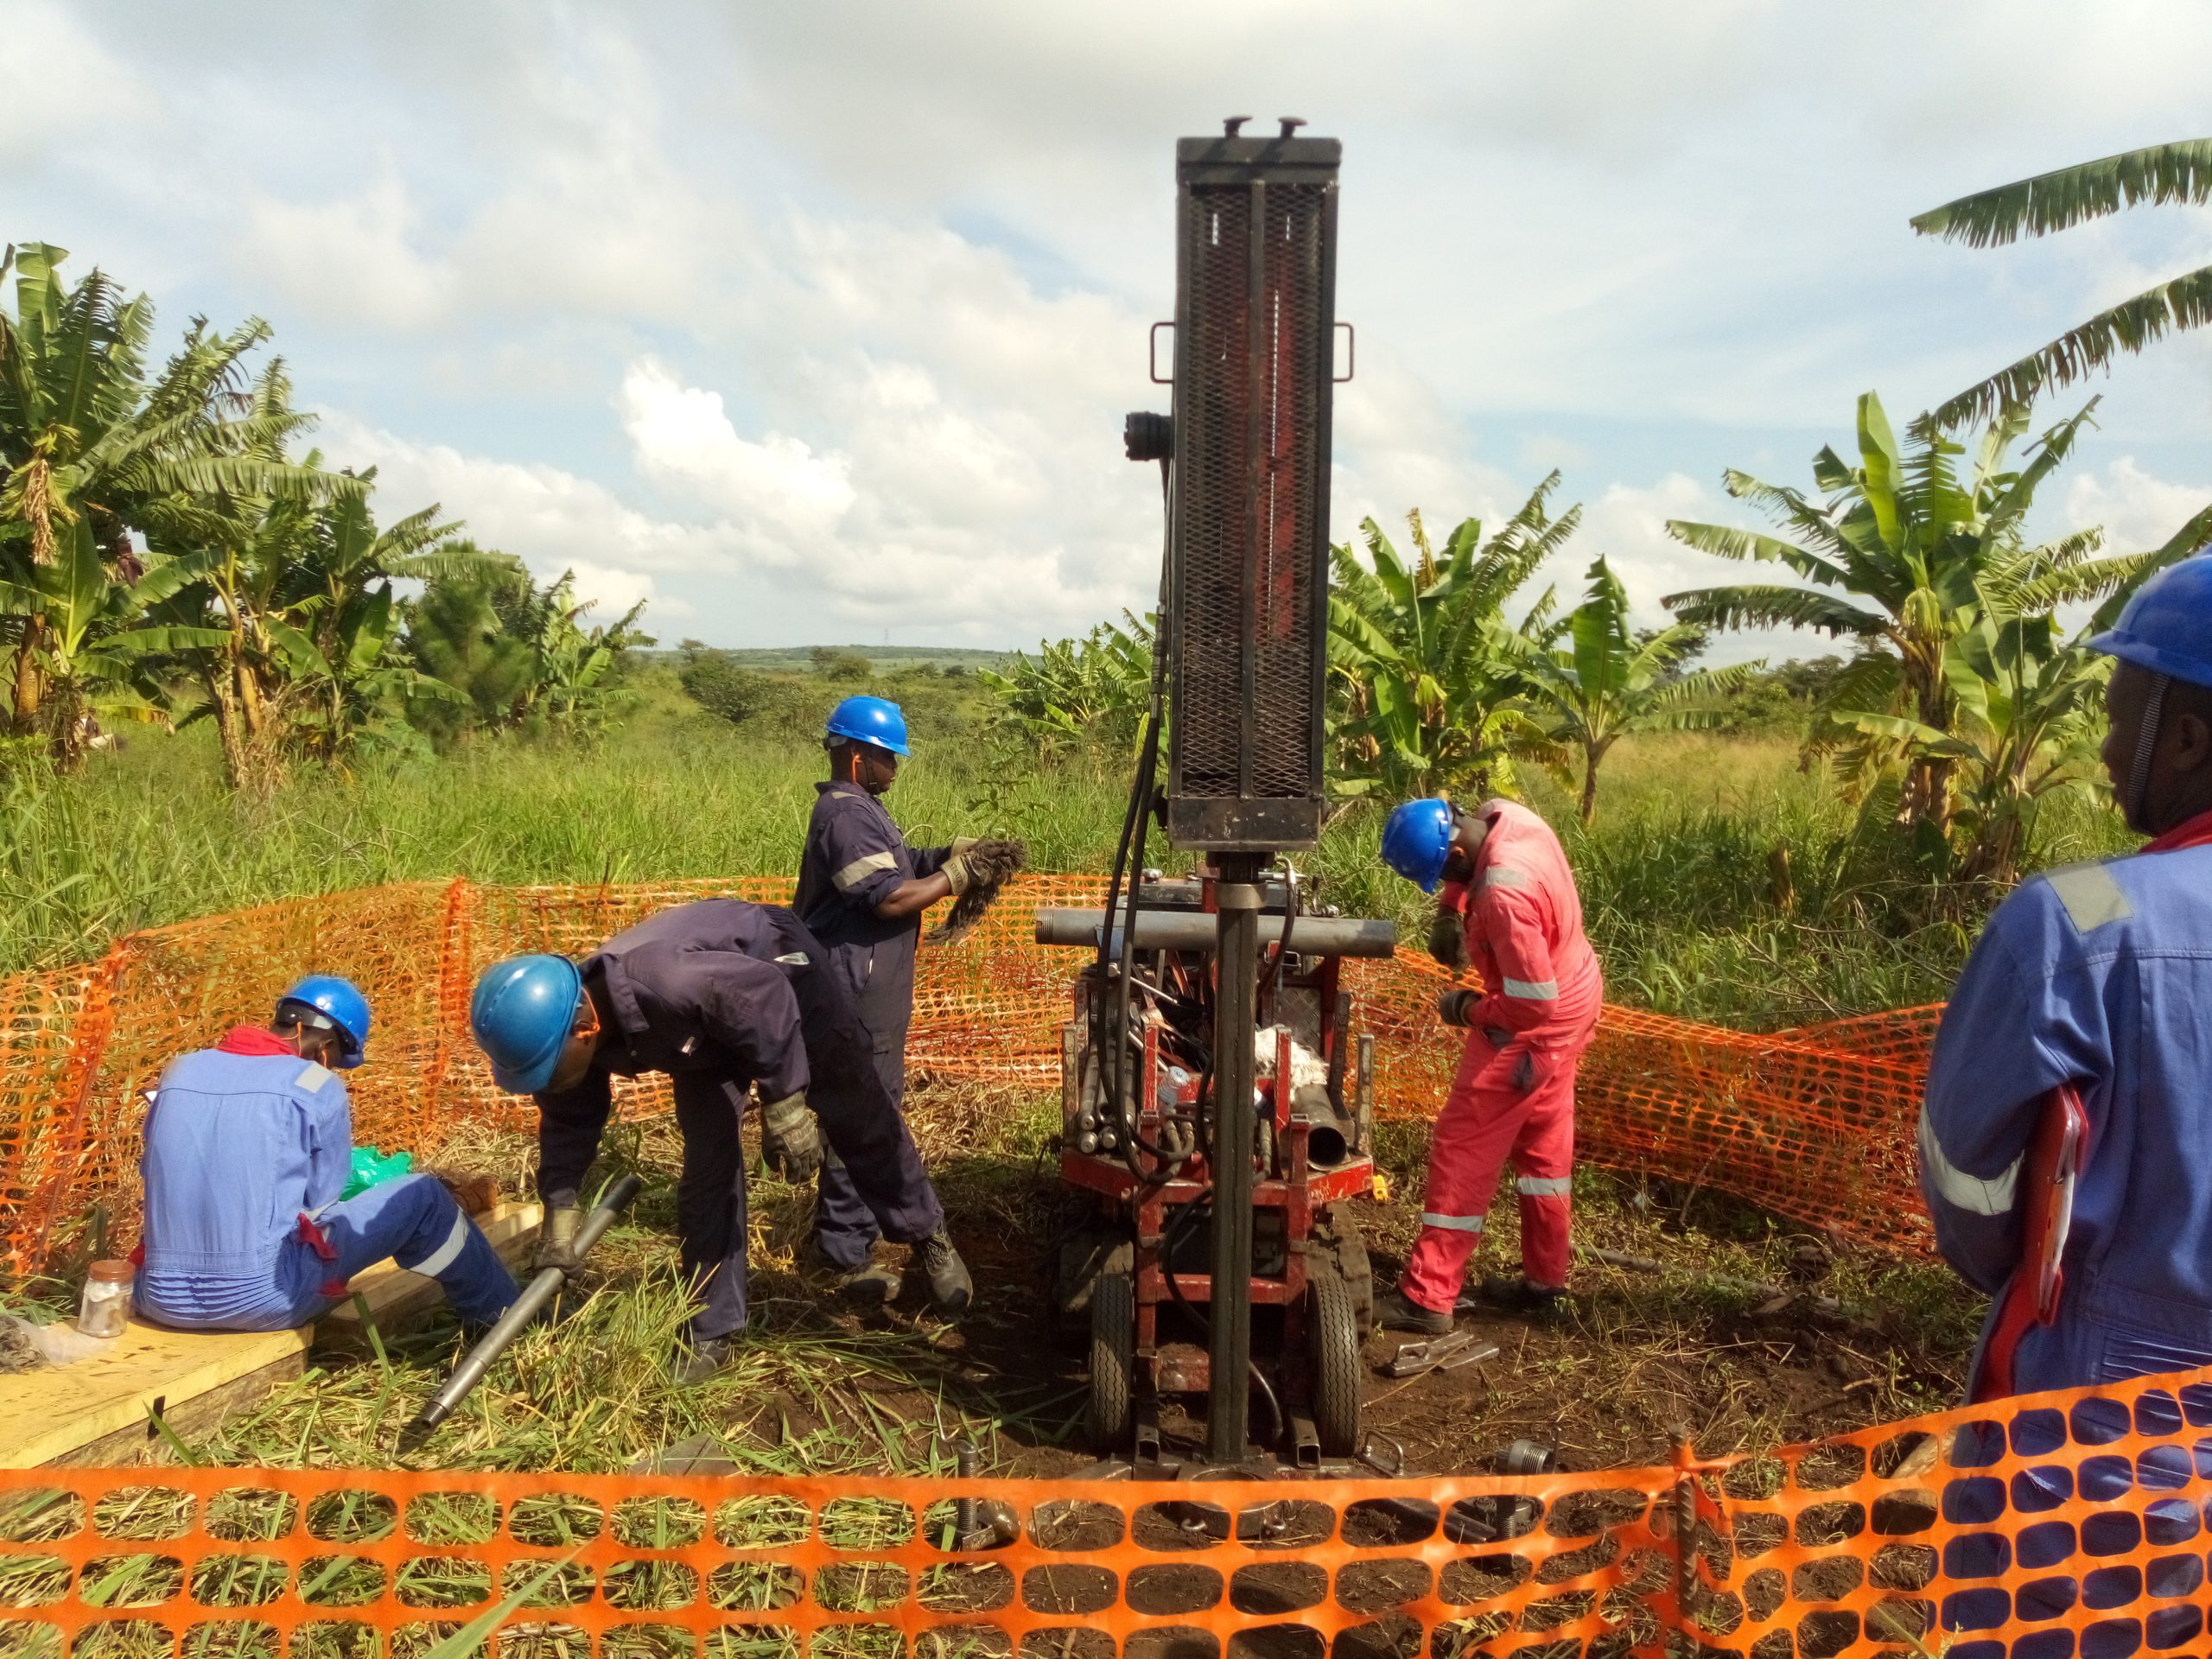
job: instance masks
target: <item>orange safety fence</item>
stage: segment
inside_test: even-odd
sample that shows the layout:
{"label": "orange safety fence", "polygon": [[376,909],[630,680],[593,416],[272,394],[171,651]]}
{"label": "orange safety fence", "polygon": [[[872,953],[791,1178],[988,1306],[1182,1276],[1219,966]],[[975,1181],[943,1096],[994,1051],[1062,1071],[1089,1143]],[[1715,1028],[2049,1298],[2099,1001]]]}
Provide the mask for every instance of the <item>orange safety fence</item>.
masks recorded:
{"label": "orange safety fence", "polygon": [[786,1478],[213,1468],[0,1471],[0,1642],[11,1652],[101,1659],[175,1652],[238,1659],[418,1653],[480,1618],[499,1622],[503,1656],[611,1655],[715,1659],[1314,1659],[1332,1656],[1593,1659],[1727,1653],[1770,1659],[1945,1654],[1947,1659],[2117,1659],[2205,1647],[2205,1472],[2212,1469],[2212,1370],[1936,1414],[1755,1456],[1705,1461],[1683,1440],[1673,1465],[1517,1478],[1478,1476],[1251,1484],[861,1478]]}
{"label": "orange safety fence", "polygon": [[[73,1240],[96,1205],[107,1215],[111,1240],[127,1243],[135,1226],[137,1134],[147,1091],[175,1054],[213,1043],[232,1022],[264,1020],[283,987],[308,970],[346,975],[365,987],[376,1013],[368,1065],[348,1076],[358,1142],[427,1150],[466,1122],[527,1123],[526,1105],[496,1091],[467,1030],[467,1006],[476,974],[499,957],[539,950],[579,956],[658,907],[717,894],[779,902],[790,886],[778,878],[591,887],[481,887],[461,880],[401,884],[279,903],[128,935],[96,963],[0,980],[0,1269],[30,1272]],[[1925,1249],[1929,1227],[1915,1185],[1911,1134],[1935,1010],[1916,1010],[1757,1036],[1610,1005],[1580,1069],[1578,1149],[1585,1160],[1668,1176],[1735,1194],[1785,1217],[1891,1249]],[[1034,944],[1033,912],[1040,905],[1097,904],[1101,877],[1031,875],[1012,882],[984,923],[959,946],[923,950],[909,1057],[912,1071],[941,1078],[1050,1085],[1081,953]],[[1443,1103],[1460,1041],[1433,1013],[1445,975],[1422,955],[1402,949],[1395,960],[1348,963],[1356,1027],[1376,1033],[1377,1109],[1387,1116],[1429,1116]],[[665,1109],[665,1088],[650,1078],[623,1091],[630,1114]]]}

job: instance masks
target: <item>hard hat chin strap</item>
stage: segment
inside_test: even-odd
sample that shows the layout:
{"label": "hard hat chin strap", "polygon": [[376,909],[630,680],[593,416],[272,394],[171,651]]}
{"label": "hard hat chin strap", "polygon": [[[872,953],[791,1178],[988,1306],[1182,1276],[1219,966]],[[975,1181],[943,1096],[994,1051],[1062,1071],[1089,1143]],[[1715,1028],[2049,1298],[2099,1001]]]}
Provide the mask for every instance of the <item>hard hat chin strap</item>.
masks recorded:
{"label": "hard hat chin strap", "polygon": [[2124,809],[2131,825],[2140,826],[2146,834],[2157,832],[2146,817],[2151,770],[2162,722],[2163,705],[2171,677],[2163,672],[2153,672],[2144,709]]}

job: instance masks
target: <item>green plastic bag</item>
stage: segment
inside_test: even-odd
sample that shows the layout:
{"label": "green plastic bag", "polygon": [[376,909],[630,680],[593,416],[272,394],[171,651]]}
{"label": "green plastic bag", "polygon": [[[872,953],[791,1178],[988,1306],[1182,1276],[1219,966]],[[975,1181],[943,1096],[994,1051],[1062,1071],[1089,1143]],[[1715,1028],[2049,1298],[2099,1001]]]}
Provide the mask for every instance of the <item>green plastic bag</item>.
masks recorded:
{"label": "green plastic bag", "polygon": [[357,1147],[352,1150],[349,1178],[340,1194],[341,1199],[350,1198],[365,1191],[411,1173],[412,1154],[402,1150],[385,1158],[374,1147]]}

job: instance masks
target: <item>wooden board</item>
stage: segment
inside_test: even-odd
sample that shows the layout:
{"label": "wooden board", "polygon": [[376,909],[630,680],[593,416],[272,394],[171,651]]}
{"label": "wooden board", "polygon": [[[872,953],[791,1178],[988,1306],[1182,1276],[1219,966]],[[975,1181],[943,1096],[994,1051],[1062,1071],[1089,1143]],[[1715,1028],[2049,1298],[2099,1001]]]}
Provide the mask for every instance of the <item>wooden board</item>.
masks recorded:
{"label": "wooden board", "polygon": [[[257,1403],[283,1382],[302,1374],[315,1326],[270,1333],[183,1332],[149,1325],[133,1318],[126,1332],[103,1351],[67,1365],[0,1376],[0,1467],[22,1468],[48,1463],[128,1462],[143,1446],[153,1406],[181,1433],[204,1432],[226,1415]],[[381,1329],[396,1328],[435,1306],[436,1284],[386,1260],[352,1281],[367,1300]],[[535,1237],[542,1214],[537,1204],[503,1203],[478,1218],[504,1256],[519,1260]],[[341,1340],[362,1341],[359,1314],[349,1300],[326,1318],[322,1325]]]}

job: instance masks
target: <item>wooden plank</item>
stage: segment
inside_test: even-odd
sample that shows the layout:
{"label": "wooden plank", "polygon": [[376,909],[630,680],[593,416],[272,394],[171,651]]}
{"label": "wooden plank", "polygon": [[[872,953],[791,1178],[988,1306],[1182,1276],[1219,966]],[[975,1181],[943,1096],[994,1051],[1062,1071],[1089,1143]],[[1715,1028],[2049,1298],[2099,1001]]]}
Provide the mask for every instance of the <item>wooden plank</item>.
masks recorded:
{"label": "wooden plank", "polygon": [[[279,1388],[302,1375],[306,1362],[302,1355],[294,1354],[192,1398],[166,1398],[160,1403],[163,1421],[188,1444],[219,1427],[226,1418],[257,1407]],[[47,1462],[83,1467],[128,1467],[144,1461],[170,1462],[173,1457],[149,1420],[113,1432]]]}
{"label": "wooden plank", "polygon": [[309,1335],[305,1329],[263,1333],[175,1332],[134,1319],[104,1351],[73,1363],[0,1377],[0,1467],[23,1468],[60,1459],[120,1430],[143,1430],[153,1402],[164,1399],[166,1411],[258,1373],[288,1365],[294,1375],[302,1367]]}
{"label": "wooden plank", "polygon": [[[124,1333],[99,1352],[72,1363],[0,1376],[0,1467],[21,1468],[56,1462],[89,1464],[105,1456],[135,1457],[143,1449],[149,1408],[160,1400],[164,1418],[180,1431],[203,1432],[229,1414],[256,1403],[282,1382],[302,1373],[316,1327],[265,1333],[176,1332],[134,1319]],[[440,1294],[435,1282],[385,1261],[352,1281],[369,1301],[382,1329],[395,1328],[435,1307]],[[498,1205],[478,1219],[503,1257],[522,1259],[537,1233],[542,1211],[535,1202]],[[358,1313],[349,1300],[323,1319],[323,1333],[365,1344]]]}

